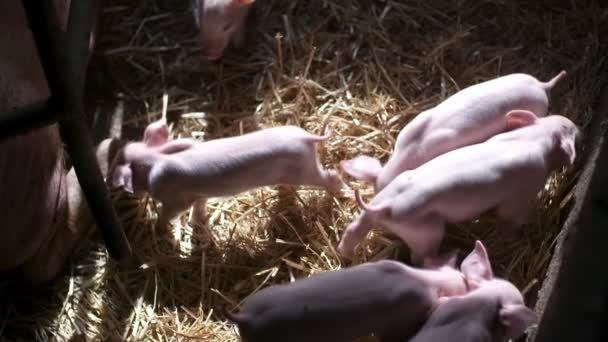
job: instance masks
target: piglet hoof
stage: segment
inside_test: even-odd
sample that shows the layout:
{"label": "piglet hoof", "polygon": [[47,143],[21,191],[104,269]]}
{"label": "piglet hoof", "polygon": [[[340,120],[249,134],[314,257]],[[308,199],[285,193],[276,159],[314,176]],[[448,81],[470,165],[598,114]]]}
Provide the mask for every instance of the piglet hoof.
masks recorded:
{"label": "piglet hoof", "polygon": [[339,193],[344,190],[345,191],[350,189],[350,188],[347,184],[346,185],[338,174],[336,170],[326,170],[325,173],[326,184],[326,188],[331,192],[334,193]]}
{"label": "piglet hoof", "polygon": [[341,257],[346,261],[351,261],[354,257],[354,248],[347,248],[345,245],[344,241],[341,241],[338,245],[336,249]]}

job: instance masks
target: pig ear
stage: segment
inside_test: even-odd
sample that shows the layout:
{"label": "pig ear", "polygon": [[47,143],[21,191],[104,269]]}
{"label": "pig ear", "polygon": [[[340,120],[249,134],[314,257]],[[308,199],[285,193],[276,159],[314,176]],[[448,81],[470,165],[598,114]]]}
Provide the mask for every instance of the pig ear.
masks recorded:
{"label": "pig ear", "polygon": [[507,130],[511,130],[527,126],[535,123],[538,119],[536,115],[533,112],[525,110],[512,110],[506,114]]}
{"label": "pig ear", "polygon": [[145,130],[144,133],[143,141],[147,146],[152,147],[161,145],[168,141],[169,134],[169,130],[165,120],[159,120],[148,125]]}
{"label": "pig ear", "polygon": [[123,187],[125,192],[133,193],[132,175],[132,171],[129,163],[125,165],[118,166],[113,170],[112,174],[111,183],[113,187]]}
{"label": "pig ear", "polygon": [[423,263],[423,268],[436,269],[441,267],[448,266],[456,269],[456,263],[458,255],[458,252],[455,250],[448,253],[441,255],[433,257],[428,257],[424,258]]}
{"label": "pig ear", "polygon": [[573,138],[572,139],[563,137],[561,134],[557,133],[554,136],[555,145],[559,147],[560,153],[565,164],[573,165],[576,158],[575,142]]}
{"label": "pig ear", "polygon": [[510,304],[508,305],[504,305],[499,311],[499,318],[501,323],[505,329],[506,337],[508,339],[515,339],[522,335],[528,327],[536,322],[537,317],[535,312],[523,305]]}
{"label": "pig ear", "polygon": [[477,289],[484,280],[490,280],[493,278],[493,274],[490,261],[486,250],[481,241],[476,240],[474,249],[463,261],[461,265],[461,272],[463,273],[468,284],[471,289]]}
{"label": "pig ear", "polygon": [[340,164],[343,170],[348,174],[355,178],[370,182],[375,182],[380,171],[382,167],[380,162],[378,159],[367,156],[359,156],[353,159],[342,161]]}

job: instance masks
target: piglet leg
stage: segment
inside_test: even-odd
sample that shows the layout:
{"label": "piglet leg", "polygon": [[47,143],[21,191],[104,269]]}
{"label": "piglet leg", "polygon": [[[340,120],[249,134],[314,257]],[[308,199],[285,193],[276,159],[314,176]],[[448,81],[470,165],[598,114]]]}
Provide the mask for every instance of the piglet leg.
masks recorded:
{"label": "piglet leg", "polygon": [[157,220],[156,227],[157,231],[162,230],[168,230],[168,226],[171,220],[172,220],[177,216],[190,208],[196,200],[190,196],[186,195],[184,196],[177,196],[173,199],[169,201],[162,202],[161,210],[159,216]]}
{"label": "piglet leg", "polygon": [[438,216],[434,215],[430,215],[414,222],[409,222],[403,226],[404,227],[395,233],[409,246],[411,253],[411,263],[415,266],[423,266],[423,262],[426,257],[437,256],[442,239],[444,235],[444,221]]}
{"label": "piglet leg", "polygon": [[367,212],[363,212],[352,222],[348,225],[346,229],[344,230],[342,238],[337,248],[340,253],[346,258],[352,258],[354,255],[354,250],[359,241],[363,240],[366,235],[373,227],[373,220]]}
{"label": "piglet leg", "polygon": [[294,182],[294,184],[306,184],[321,187],[333,192],[338,192],[346,186],[338,174],[336,170],[330,169],[332,170],[325,169],[318,158],[317,148],[313,145],[310,151],[307,155],[306,160],[302,160],[303,164],[301,164],[306,166],[301,175],[302,179],[300,182]]}
{"label": "piglet leg", "polygon": [[332,192],[337,192],[346,187],[342,180],[339,176],[336,170],[328,170],[317,164],[317,168],[316,173],[312,178],[312,185],[316,185],[327,189]]}
{"label": "piglet leg", "polygon": [[204,226],[206,223],[206,204],[207,200],[206,198],[202,198],[197,200],[196,200],[193,206],[192,219],[193,225],[200,226]]}

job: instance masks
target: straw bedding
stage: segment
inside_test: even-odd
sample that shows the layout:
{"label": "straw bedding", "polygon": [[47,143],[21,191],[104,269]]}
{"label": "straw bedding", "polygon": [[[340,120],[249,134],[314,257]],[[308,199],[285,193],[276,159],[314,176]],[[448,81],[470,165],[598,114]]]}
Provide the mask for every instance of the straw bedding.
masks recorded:
{"label": "straw bedding", "polygon": [[[163,95],[173,137],[192,137],[203,140],[232,136],[272,126],[294,124],[318,134],[325,120],[331,120],[334,136],[318,150],[324,166],[337,168],[340,161],[365,153],[387,160],[399,130],[421,111],[430,108],[465,86],[513,72],[526,72],[546,81],[563,68],[571,75],[552,91],[551,111],[566,115],[583,127],[588,122],[599,81],[594,77],[606,42],[599,39],[606,35],[608,10],[594,1],[370,1],[364,0],[298,1],[260,0],[249,36],[250,44],[241,51],[230,50],[220,62],[209,63],[199,57],[196,33],[187,1],[142,1],[105,1],[97,49],[90,67],[87,94],[88,114],[100,117],[125,113],[117,134],[128,139],[139,139],[144,127],[163,115]],[[235,309],[244,298],[262,287],[345,266],[334,249],[344,227],[358,211],[350,193],[330,194],[318,189],[276,186],[258,189],[235,196],[208,201],[209,227],[192,227],[187,212],[174,223],[171,234],[152,230],[160,206],[148,198],[138,199],[116,191],[113,196],[134,251],[135,260],[121,265],[109,259],[96,232],[91,233],[72,258],[64,275],[53,284],[33,290],[11,280],[3,281],[0,334],[8,339],[107,340],[179,340],[238,341],[235,328],[223,320],[221,308]],[[576,176],[576,170],[553,177],[540,197],[532,222],[516,232],[504,232],[489,213],[473,223],[450,225],[444,248],[470,249],[473,239],[482,239],[489,250],[495,273],[514,282],[525,293],[528,305],[532,306],[551,254],[553,244],[567,213]],[[355,263],[386,258],[407,259],[407,248],[393,236],[376,229],[358,248]],[[371,185],[345,177],[369,199]]]}

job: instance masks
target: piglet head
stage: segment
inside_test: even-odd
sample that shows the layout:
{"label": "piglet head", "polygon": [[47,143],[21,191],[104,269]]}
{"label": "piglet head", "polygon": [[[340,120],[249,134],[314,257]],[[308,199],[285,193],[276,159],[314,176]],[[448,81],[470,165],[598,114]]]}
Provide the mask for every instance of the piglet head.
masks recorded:
{"label": "piglet head", "polygon": [[357,179],[375,183],[378,176],[382,168],[380,161],[378,159],[363,155],[362,155],[350,160],[345,160],[340,163],[342,169],[348,174]]}
{"label": "piglet head", "polygon": [[128,143],[122,150],[118,152],[113,162],[110,167],[109,172],[109,177],[110,185],[114,188],[123,188],[126,192],[130,193],[134,193],[133,181],[133,177],[131,167],[131,163],[127,159],[125,153],[125,149],[130,147]]}
{"label": "piglet head", "polygon": [[494,277],[489,259],[488,254],[483,244],[479,240],[475,242],[474,250],[462,261],[461,268],[471,294],[477,296],[484,297],[492,300],[497,299],[500,305],[499,314],[499,321],[503,329],[505,339],[515,339],[521,335],[536,319],[536,314],[524,305],[523,297],[518,289],[508,281]]}
{"label": "piglet head", "polygon": [[523,334],[528,327],[537,321],[537,317],[534,311],[522,304],[504,304],[499,311],[499,320],[505,331],[504,336],[506,340],[512,340],[516,339]]}
{"label": "piglet head", "polygon": [[153,147],[161,145],[165,143],[169,140],[169,129],[166,123],[166,120],[163,119],[150,123],[146,128],[144,132],[143,139],[144,144],[150,147]]}
{"label": "piglet head", "polygon": [[560,115],[551,115],[543,119],[543,124],[547,125],[552,131],[555,148],[559,162],[560,162],[559,166],[563,166],[567,165],[570,166],[574,164],[577,153],[577,148],[581,148],[582,139],[582,135],[580,130],[572,121],[565,117]]}
{"label": "piglet head", "polygon": [[495,278],[490,281],[483,283],[481,287],[472,293],[473,295],[491,300],[498,300],[499,305],[498,320],[502,329],[502,336],[503,340],[516,339],[523,334],[528,327],[537,321],[537,317],[534,311],[525,306],[522,294],[512,283],[502,279]]}
{"label": "piglet head", "polygon": [[473,250],[463,261],[460,268],[465,278],[465,280],[470,290],[474,290],[480,287],[484,281],[490,281],[493,277],[493,273],[487,251],[486,251],[485,247],[481,241],[477,240]]}
{"label": "piglet head", "polygon": [[215,60],[219,59],[230,42],[235,35],[239,35],[246,16],[254,0],[197,0],[198,9],[201,49],[203,56],[210,60]]}
{"label": "piglet head", "polygon": [[132,193],[146,186],[141,184],[134,184],[133,166],[133,160],[144,160],[151,152],[152,148],[158,147],[169,141],[169,130],[165,120],[163,119],[158,121],[150,123],[145,129],[143,137],[143,142],[134,142],[123,145],[121,149],[117,152],[108,172],[111,186],[118,188],[122,188],[127,192]]}

